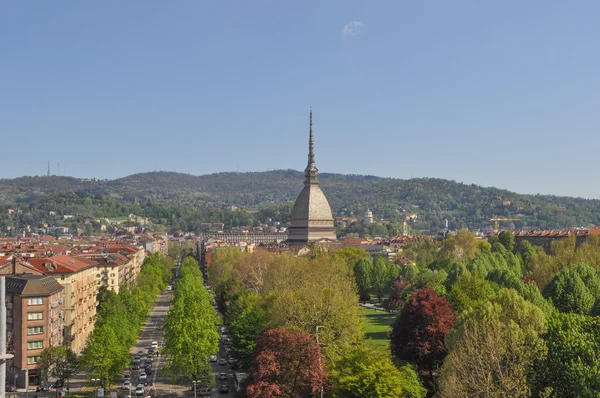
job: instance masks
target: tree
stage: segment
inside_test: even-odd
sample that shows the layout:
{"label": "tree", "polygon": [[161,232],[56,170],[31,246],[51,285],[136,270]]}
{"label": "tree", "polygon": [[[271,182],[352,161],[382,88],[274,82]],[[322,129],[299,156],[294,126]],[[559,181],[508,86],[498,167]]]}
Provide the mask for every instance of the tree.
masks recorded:
{"label": "tree", "polygon": [[512,252],[514,248],[515,244],[515,240],[514,235],[511,231],[503,231],[498,234],[499,242],[499,243],[503,245],[507,251]]}
{"label": "tree", "polygon": [[424,288],[413,293],[409,301],[405,305],[400,313],[393,322],[391,336],[391,352],[396,358],[416,363],[420,370],[430,373],[440,365],[446,354],[446,347],[444,341],[445,336],[454,326],[456,318],[446,297],[440,296],[431,288]]}
{"label": "tree", "polygon": [[260,307],[260,303],[261,297],[254,293],[245,290],[238,293],[232,297],[229,309],[226,314],[226,321],[232,340],[232,347],[235,357],[243,370],[250,367],[251,363],[257,335],[267,327],[267,321],[265,313]]}
{"label": "tree", "polygon": [[415,398],[425,398],[427,391],[420,382],[417,374],[410,365],[405,365],[399,370],[392,362],[389,354],[384,348],[367,341],[356,345],[347,345],[333,360],[334,364],[330,372],[330,378],[333,386],[332,393],[333,397],[356,398],[368,397],[379,398],[394,398],[398,397]]}
{"label": "tree", "polygon": [[539,383],[537,391],[551,391],[553,396],[566,398],[587,397],[597,397],[600,390],[600,358],[597,353],[600,346],[600,318],[575,314],[558,314],[550,320],[546,340],[548,348],[548,357],[535,368]]}
{"label": "tree", "polygon": [[358,290],[359,295],[359,299],[364,302],[370,300],[370,291],[372,286],[373,272],[373,266],[372,262],[368,259],[359,259],[354,266],[354,273]]}
{"label": "tree", "polygon": [[544,358],[547,352],[547,348],[542,336],[547,331],[547,322],[544,314],[539,308],[525,300],[513,289],[504,289],[498,295],[475,310],[461,315],[454,330],[449,333],[446,339],[449,353],[442,367],[441,388],[440,392],[442,397],[474,396],[489,397],[499,397],[510,396],[521,397],[530,396],[533,382],[532,371],[535,361]]}
{"label": "tree", "polygon": [[381,256],[376,256],[373,262],[373,268],[371,280],[375,292],[380,302],[383,296],[390,291],[394,282],[398,277],[400,273],[400,269],[398,265],[392,263],[388,260]]}
{"label": "tree", "polygon": [[363,322],[357,304],[358,299],[353,271],[338,258],[324,254],[314,259],[280,256],[280,261],[272,267],[261,295],[267,300],[265,306],[272,327],[298,328],[307,332],[321,343],[329,347],[358,342],[364,337]]}
{"label": "tree", "polygon": [[248,398],[295,397],[300,397],[307,393],[316,394],[324,386],[327,375],[324,369],[325,359],[318,344],[307,333],[300,330],[268,329],[258,336],[252,368],[247,381],[246,393]]}
{"label": "tree", "polygon": [[56,378],[67,381],[76,375],[79,370],[76,356],[74,352],[62,346],[53,346],[46,349],[40,354],[41,358],[40,368],[46,369],[45,375],[54,378]]}
{"label": "tree", "polygon": [[566,268],[559,272],[545,287],[543,291],[544,296],[551,299],[555,306],[562,312],[572,312],[580,314],[589,314],[596,300],[600,295],[600,277],[595,270],[583,264],[579,264],[571,268]]}
{"label": "tree", "polygon": [[452,286],[452,290],[448,295],[448,299],[452,304],[452,306],[456,313],[461,313],[472,309],[476,309],[484,303],[495,294],[495,290],[493,282],[487,281],[476,274],[472,276],[470,273],[464,273],[459,278],[457,282]]}
{"label": "tree", "polygon": [[445,240],[441,250],[442,255],[446,256],[455,262],[466,264],[470,261],[475,258],[478,250],[477,242],[473,234],[467,230],[458,230],[456,234],[447,238]]}
{"label": "tree", "polygon": [[130,358],[128,352],[124,351],[113,329],[108,325],[100,325],[102,326],[96,327],[88,339],[88,342],[83,352],[82,359],[83,363],[89,367],[91,376],[100,380],[103,387],[108,387],[111,383],[130,362]]}

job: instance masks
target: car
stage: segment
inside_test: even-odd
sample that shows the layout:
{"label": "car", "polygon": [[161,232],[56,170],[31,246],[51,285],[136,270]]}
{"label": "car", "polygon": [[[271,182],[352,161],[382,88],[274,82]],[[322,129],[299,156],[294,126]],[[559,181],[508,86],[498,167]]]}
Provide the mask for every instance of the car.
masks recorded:
{"label": "car", "polygon": [[227,385],[221,385],[219,389],[219,392],[222,393],[228,393],[229,391],[229,389]]}
{"label": "car", "polygon": [[211,355],[209,359],[210,362],[217,362],[218,360],[217,356],[215,355]]}
{"label": "car", "polygon": [[139,383],[136,387],[135,391],[135,395],[138,396],[143,396],[145,394],[145,390],[144,385],[140,384]]}
{"label": "car", "polygon": [[218,365],[227,365],[227,360],[224,358],[220,358],[218,363],[220,364]]}
{"label": "car", "polygon": [[158,347],[158,342],[156,341],[152,341],[151,343],[151,347],[155,349],[159,348]]}
{"label": "car", "polygon": [[237,362],[235,358],[231,357],[230,357],[228,361],[229,365],[233,365],[237,363],[235,362]]}
{"label": "car", "polygon": [[133,358],[134,363],[136,361],[140,361],[141,359],[141,357],[137,355],[134,355]]}
{"label": "car", "polygon": [[197,388],[197,394],[200,396],[210,396],[212,392],[212,390],[210,387],[204,386],[200,386],[202,387]]}
{"label": "car", "polygon": [[145,372],[148,376],[152,375],[153,371],[152,372],[152,368],[147,368],[146,367]]}
{"label": "car", "polygon": [[131,387],[131,382],[129,380],[125,380],[127,381],[124,381],[121,388],[124,390],[129,390]]}
{"label": "car", "polygon": [[172,286],[170,285],[167,286],[167,291],[171,291],[172,290]]}
{"label": "car", "polygon": [[36,387],[36,392],[42,392],[49,391],[50,389],[49,385],[43,384]]}
{"label": "car", "polygon": [[54,388],[60,388],[64,386],[64,380],[58,378],[52,386]]}
{"label": "car", "polygon": [[219,378],[219,380],[227,380],[227,373],[220,373]]}
{"label": "car", "polygon": [[131,379],[131,375],[130,372],[125,372],[123,375],[123,379],[125,380],[129,380]]}
{"label": "car", "polygon": [[144,352],[145,351],[142,350],[138,351],[137,355],[140,357],[143,357],[144,356]]}
{"label": "car", "polygon": [[139,376],[139,380],[142,381],[147,379],[147,374],[143,371],[142,371]]}
{"label": "car", "polygon": [[140,364],[139,362],[135,362],[132,367],[133,370],[139,370],[140,368]]}

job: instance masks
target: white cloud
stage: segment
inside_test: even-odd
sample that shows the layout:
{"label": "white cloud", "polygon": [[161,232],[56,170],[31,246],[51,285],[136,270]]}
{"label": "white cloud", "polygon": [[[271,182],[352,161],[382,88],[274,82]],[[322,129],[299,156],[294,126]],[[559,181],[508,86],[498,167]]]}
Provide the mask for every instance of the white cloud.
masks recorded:
{"label": "white cloud", "polygon": [[363,26],[361,22],[357,21],[354,21],[350,23],[345,25],[342,30],[342,37],[344,38],[358,35],[360,32],[361,27]]}

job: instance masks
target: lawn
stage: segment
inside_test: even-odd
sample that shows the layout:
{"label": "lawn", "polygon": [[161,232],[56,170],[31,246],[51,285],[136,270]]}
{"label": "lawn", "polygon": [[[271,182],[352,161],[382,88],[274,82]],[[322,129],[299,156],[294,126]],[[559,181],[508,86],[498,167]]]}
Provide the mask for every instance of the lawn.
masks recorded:
{"label": "lawn", "polygon": [[389,344],[388,333],[390,330],[390,326],[396,315],[385,312],[361,307],[361,311],[364,315],[366,320],[365,325],[365,339],[372,339],[375,344],[382,345],[387,347]]}

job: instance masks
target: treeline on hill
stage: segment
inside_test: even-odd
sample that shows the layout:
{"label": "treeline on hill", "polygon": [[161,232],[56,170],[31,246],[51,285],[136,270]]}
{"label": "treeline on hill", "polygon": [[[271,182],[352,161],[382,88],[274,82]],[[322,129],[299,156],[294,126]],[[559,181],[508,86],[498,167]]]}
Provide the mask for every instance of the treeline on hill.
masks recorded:
{"label": "treeline on hill", "polygon": [[[7,226],[41,228],[46,224],[58,226],[66,226],[74,230],[79,228],[84,230],[84,234],[89,235],[100,232],[100,224],[105,223],[103,218],[124,218],[131,214],[141,217],[148,217],[152,223],[151,228],[156,231],[179,232],[201,232],[200,224],[206,222],[223,222],[227,227],[238,226],[255,226],[269,217],[287,221],[291,212],[290,204],[263,206],[256,212],[251,213],[244,210],[232,210],[217,206],[204,205],[195,207],[168,203],[150,202],[126,201],[116,197],[96,195],[92,197],[85,193],[64,192],[47,195],[29,202],[21,202],[15,205],[0,207],[0,231],[7,231]],[[86,219],[98,219],[100,223],[86,222]],[[15,210],[14,214],[8,214],[8,208]],[[124,226],[136,224],[133,222],[126,222]],[[72,215],[72,218],[64,219],[64,215]],[[55,212],[56,216],[50,216],[50,212]]]}
{"label": "treeline on hill", "polygon": [[[518,221],[507,223],[505,227],[549,229],[581,226],[586,227],[600,224],[600,201],[547,195],[523,195],[500,189],[431,178],[419,178],[406,180],[368,176],[332,174],[322,173],[320,177],[321,186],[335,213],[361,217],[368,207],[374,212],[375,217],[399,221],[406,215],[416,214],[418,217],[412,229],[436,231],[444,227],[446,218],[452,229],[466,228],[477,229],[491,226],[489,219],[496,216],[518,218]],[[167,172],[142,173],[111,181],[85,180],[63,177],[24,177],[12,180],[0,180],[0,205],[13,206],[16,201],[31,203],[49,195],[72,191],[82,197],[99,198],[112,198],[132,204],[162,203],[172,205],[177,209],[206,207],[216,209],[227,204],[256,208],[285,204],[290,206],[302,188],[303,174],[291,169],[255,173],[219,173],[201,176]],[[155,209],[156,215],[147,215],[170,226],[176,225],[170,214]],[[211,218],[212,213],[208,212],[202,221],[218,221],[245,226],[242,220],[227,219],[227,215],[221,215],[221,219]],[[186,225],[194,219],[174,216]]]}
{"label": "treeline on hill", "polygon": [[156,299],[159,293],[164,290],[171,279],[172,260],[157,253],[145,257],[138,279],[134,285],[122,287],[118,294],[110,290],[104,290],[99,293],[99,303],[94,330],[88,339],[87,345],[82,354],[81,362],[87,369],[89,375],[101,381],[102,386],[107,387],[117,380],[124,370],[130,365],[131,359],[129,351],[136,341],[144,322],[155,304]]}
{"label": "treeline on hill", "polygon": [[[286,391],[286,396],[296,396],[323,388],[329,397],[421,397],[427,394],[443,397],[475,396],[498,397],[596,397],[600,386],[600,237],[592,237],[577,247],[573,238],[554,242],[550,255],[526,242],[516,248],[513,235],[507,231],[488,241],[478,240],[468,231],[462,230],[444,241],[441,247],[426,238],[419,241],[402,253],[413,260],[407,265],[396,265],[381,257],[371,260],[364,251],[348,248],[325,253],[316,250],[304,257],[258,252],[251,254],[230,250],[216,252],[208,274],[232,337],[234,353],[244,368],[250,369],[249,397],[271,396],[269,391]],[[385,298],[382,304],[397,315],[391,326],[389,351],[385,352],[363,338],[362,320],[358,312],[357,300],[371,297]],[[315,350],[320,347],[324,356],[321,364],[294,358],[299,349]],[[291,391],[291,381],[276,371],[296,364],[298,371],[289,370],[299,381]],[[293,339],[305,341],[301,348],[293,346]],[[271,363],[264,358],[282,358],[281,362]],[[297,336],[300,332],[310,339]]]}

